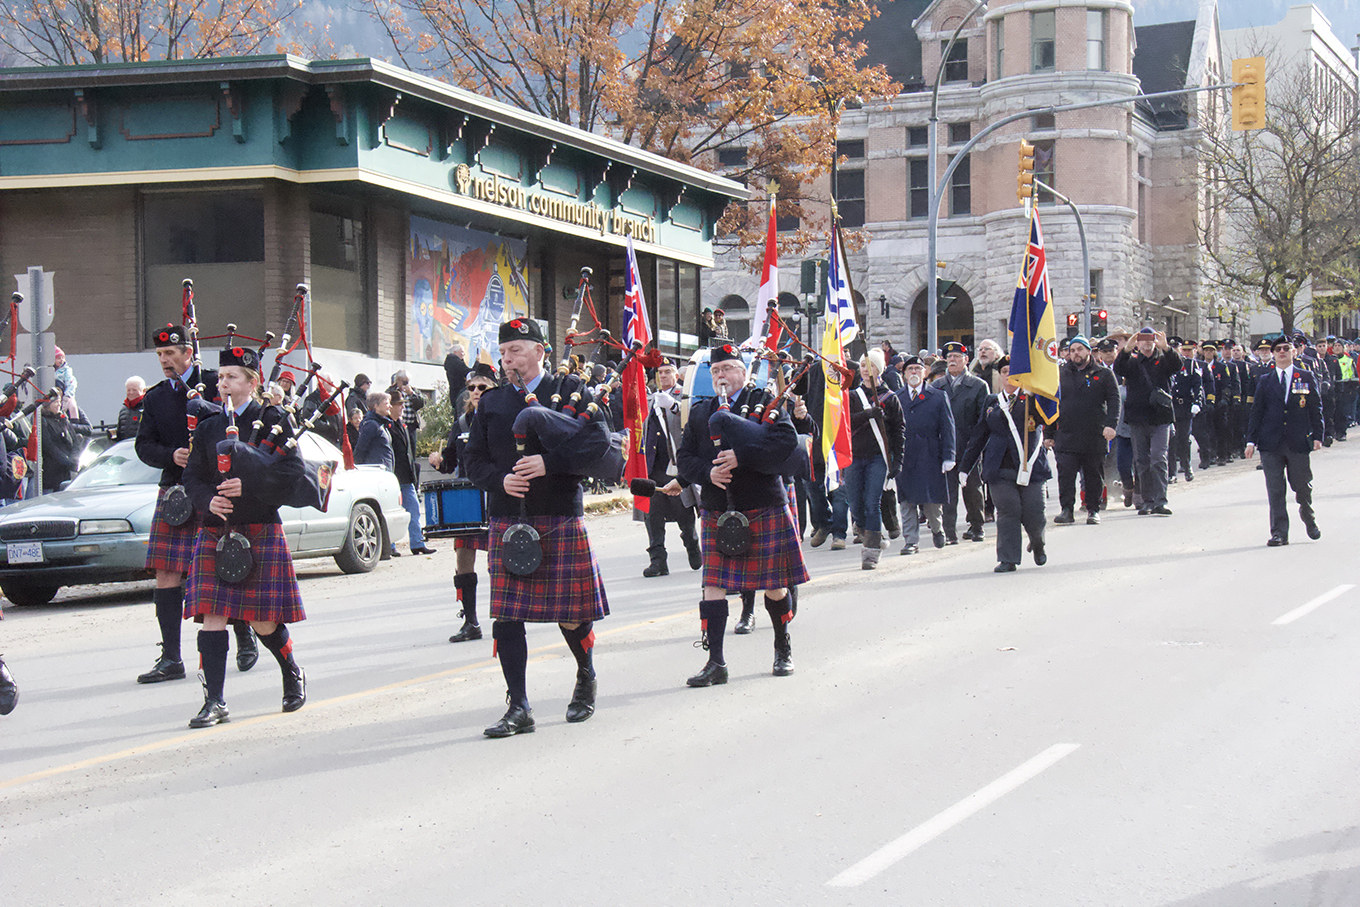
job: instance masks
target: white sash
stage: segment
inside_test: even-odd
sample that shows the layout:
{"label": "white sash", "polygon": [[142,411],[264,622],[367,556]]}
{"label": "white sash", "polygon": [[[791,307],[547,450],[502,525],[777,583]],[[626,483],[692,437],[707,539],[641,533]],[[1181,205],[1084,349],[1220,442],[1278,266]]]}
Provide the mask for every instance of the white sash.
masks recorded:
{"label": "white sash", "polygon": [[[1042,427],[1037,425],[1034,449],[1028,461],[1022,463],[1017,471],[1016,484],[1023,486],[1028,486],[1032,469],[1043,449]],[[1001,407],[1016,446],[1017,460],[1022,456],[1023,446],[1019,432],[1009,410],[1010,398],[1003,394],[1001,398]]]}

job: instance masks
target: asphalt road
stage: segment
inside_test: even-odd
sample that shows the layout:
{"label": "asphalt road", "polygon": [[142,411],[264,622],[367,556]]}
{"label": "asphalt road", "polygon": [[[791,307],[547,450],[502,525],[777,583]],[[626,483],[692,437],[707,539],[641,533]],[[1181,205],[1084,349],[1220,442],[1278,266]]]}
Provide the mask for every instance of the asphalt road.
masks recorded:
{"label": "asphalt road", "polygon": [[226,677],[232,723],[200,732],[185,727],[202,700],[194,680],[139,687],[133,681],[155,658],[153,610],[143,591],[64,596],[55,606],[7,611],[0,642],[23,690],[19,709],[0,721],[0,905],[508,905],[795,904],[1248,907],[1360,904],[1360,723],[1356,719],[1360,594],[1355,588],[1360,442],[1314,456],[1321,541],[1309,542],[1296,520],[1291,547],[1268,550],[1263,478],[1247,464],[1212,470],[1172,489],[1173,518],[1140,517],[1116,507],[1101,526],[1049,527],[1049,565],[996,576],[992,540],[904,557],[886,553],[879,571],[861,572],[857,552],[807,551],[812,577],[792,627],[797,674],[774,679],[769,621],[762,610],[755,635],[727,638],[730,685],[697,691],[683,684],[705,661],[697,640],[697,578],[673,556],[671,577],[644,581],[644,531],[619,515],[590,521],[614,611],[598,628],[599,712],[582,726],[563,722],[575,668],[555,627],[530,627],[529,684],[538,732],[494,742],[480,732],[503,713],[503,684],[488,640],[453,647],[452,550],[386,563],[368,577],[342,577],[325,561],[302,566],[308,620],[293,631],[312,697],[301,713],[281,715],[278,672],[266,652],[253,672]]}

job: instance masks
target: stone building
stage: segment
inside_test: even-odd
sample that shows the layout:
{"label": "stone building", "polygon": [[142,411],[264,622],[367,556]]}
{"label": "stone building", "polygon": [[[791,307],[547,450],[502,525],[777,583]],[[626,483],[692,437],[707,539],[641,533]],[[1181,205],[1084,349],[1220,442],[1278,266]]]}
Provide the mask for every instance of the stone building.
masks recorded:
{"label": "stone building", "polygon": [[[904,91],[891,99],[846,109],[840,121],[836,194],[845,227],[865,229],[871,240],[850,262],[871,342],[888,339],[900,350],[925,346],[927,282],[935,270],[927,255],[927,129],[933,85],[944,46],[962,20],[965,26],[943,70],[939,99],[939,175],[964,143],[994,121],[1030,109],[1220,83],[1225,69],[1215,0],[1202,0],[1196,20],[1134,28],[1128,0],[995,0],[979,13],[971,0],[894,0],[867,31],[868,62],[885,64]],[[1175,333],[1209,335],[1211,310],[1197,233],[1203,214],[1199,119],[1227,103],[1223,92],[1208,92],[1185,97],[1034,116],[999,129],[973,148],[940,199],[938,277],[953,283],[938,320],[939,341],[1003,339],[1028,225],[1015,196],[1018,142],[1024,137],[1037,148],[1036,175],[1076,202],[1088,236],[1094,308],[1108,310],[1110,327],[1151,323]],[[1069,209],[1045,193],[1039,201],[1058,320],[1082,309],[1083,264],[1075,221]],[[703,287],[704,305],[723,305],[731,321],[741,321],[755,295],[756,277],[739,270],[733,250],[722,250]],[[822,180],[804,200],[814,212],[826,212],[830,181]],[[798,269],[789,262],[781,270],[781,290],[798,293]]]}

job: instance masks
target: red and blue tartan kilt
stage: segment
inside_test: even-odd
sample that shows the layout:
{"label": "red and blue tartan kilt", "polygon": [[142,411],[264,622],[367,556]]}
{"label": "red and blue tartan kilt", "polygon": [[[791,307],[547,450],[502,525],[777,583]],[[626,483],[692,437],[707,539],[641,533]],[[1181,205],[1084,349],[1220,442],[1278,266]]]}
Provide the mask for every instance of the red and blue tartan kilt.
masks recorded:
{"label": "red and blue tartan kilt", "polygon": [[797,532],[796,523],[787,506],[777,506],[761,510],[745,511],[751,530],[751,544],[747,553],[739,557],[729,557],[720,553],[714,543],[720,512],[703,510],[701,522],[703,558],[703,585],[732,592],[779,589],[808,582],[809,578]]}
{"label": "red and blue tartan kilt", "polygon": [[160,488],[150,533],[149,544],[145,565],[147,570],[165,570],[184,573],[190,569],[200,524],[197,514],[180,526],[171,526],[164,518],[165,499],[170,488]]}
{"label": "red and blue tartan kilt", "polygon": [[609,609],[600,571],[589,542],[583,517],[532,516],[526,522],[539,532],[544,558],[538,569],[528,576],[517,576],[504,571],[501,554],[503,534],[519,519],[490,517],[488,567],[491,581],[490,618],[534,622],[578,622],[599,620],[608,615]]}
{"label": "red and blue tartan kilt", "polygon": [[478,551],[487,551],[489,547],[489,531],[483,531],[473,535],[459,536],[454,536],[454,546],[455,550],[462,549]]}
{"label": "red and blue tartan kilt", "polygon": [[271,523],[241,525],[232,528],[249,538],[254,562],[250,575],[242,583],[230,584],[219,581],[215,573],[215,546],[225,530],[221,527],[203,527],[200,531],[186,585],[184,615],[186,619],[215,614],[244,620],[295,623],[306,619],[290,553],[281,526]]}

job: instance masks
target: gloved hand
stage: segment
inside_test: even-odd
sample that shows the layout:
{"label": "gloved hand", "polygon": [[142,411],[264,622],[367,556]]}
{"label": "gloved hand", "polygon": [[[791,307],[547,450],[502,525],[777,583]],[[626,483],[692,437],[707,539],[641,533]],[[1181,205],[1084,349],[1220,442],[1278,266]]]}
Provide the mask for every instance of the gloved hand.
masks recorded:
{"label": "gloved hand", "polygon": [[953,470],[956,464],[954,460],[945,460],[942,464],[941,472],[946,474]]}
{"label": "gloved hand", "polygon": [[1201,410],[1200,404],[1193,404],[1191,407],[1192,416],[1198,414]]}

